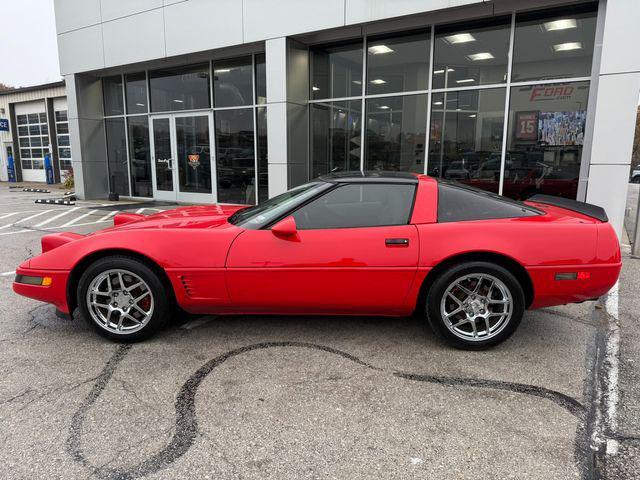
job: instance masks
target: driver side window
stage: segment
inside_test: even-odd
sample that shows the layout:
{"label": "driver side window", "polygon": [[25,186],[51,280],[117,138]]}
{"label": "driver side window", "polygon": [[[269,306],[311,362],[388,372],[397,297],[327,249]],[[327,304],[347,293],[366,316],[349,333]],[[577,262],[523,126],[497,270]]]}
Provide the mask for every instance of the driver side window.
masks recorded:
{"label": "driver side window", "polygon": [[403,225],[408,223],[412,205],[414,199],[415,185],[409,184],[369,184],[364,183],[341,185],[302,207],[293,214],[299,230],[319,229],[371,227],[380,226]]}

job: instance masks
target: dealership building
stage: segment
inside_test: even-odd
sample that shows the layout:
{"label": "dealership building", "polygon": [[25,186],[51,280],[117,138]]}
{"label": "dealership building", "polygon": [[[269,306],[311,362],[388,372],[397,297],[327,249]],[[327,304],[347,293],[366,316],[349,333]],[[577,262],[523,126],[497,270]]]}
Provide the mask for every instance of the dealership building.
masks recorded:
{"label": "dealership building", "polygon": [[5,90],[0,91],[0,181],[7,181],[12,175],[14,179],[29,182],[46,182],[45,157],[49,157],[53,182],[60,182],[71,168],[72,162],[66,98],[65,81]]}
{"label": "dealership building", "polygon": [[521,200],[535,193],[559,195],[603,205],[620,233],[623,220],[640,83],[640,35],[640,3],[636,0],[565,1],[538,0],[55,0],[60,66],[67,85],[69,129],[77,195],[87,198],[104,198],[111,190],[125,197],[188,202],[257,203],[324,173],[348,170],[385,170],[418,172],[460,181]]}

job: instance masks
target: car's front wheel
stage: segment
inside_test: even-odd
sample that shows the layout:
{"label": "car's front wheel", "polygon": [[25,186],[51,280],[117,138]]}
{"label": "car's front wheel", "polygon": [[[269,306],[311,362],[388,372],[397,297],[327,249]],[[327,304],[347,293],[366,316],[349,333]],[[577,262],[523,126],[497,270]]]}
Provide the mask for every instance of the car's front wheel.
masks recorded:
{"label": "car's front wheel", "polygon": [[151,336],[165,324],[169,314],[171,297],[166,294],[164,285],[156,273],[144,263],[134,258],[117,255],[99,259],[88,267],[79,280],[77,294],[77,302],[83,317],[98,333],[112,340],[128,342],[142,340]]}
{"label": "car's front wheel", "polygon": [[503,341],[513,333],[521,321],[525,305],[523,289],[518,281],[510,271],[493,263],[477,261],[458,264],[442,272],[431,285],[427,297],[427,317],[432,328],[436,333],[450,344],[458,348],[477,350],[487,348]]}

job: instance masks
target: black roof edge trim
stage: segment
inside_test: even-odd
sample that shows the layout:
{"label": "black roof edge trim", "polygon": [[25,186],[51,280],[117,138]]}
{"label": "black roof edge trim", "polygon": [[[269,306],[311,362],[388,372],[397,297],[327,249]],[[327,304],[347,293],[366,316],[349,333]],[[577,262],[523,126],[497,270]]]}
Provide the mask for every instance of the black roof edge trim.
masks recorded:
{"label": "black roof edge trim", "polygon": [[535,202],[543,204],[555,206],[579,213],[596,219],[602,222],[608,222],[608,217],[603,207],[567,198],[541,194],[536,194],[526,200],[529,202]]}
{"label": "black roof edge trim", "polygon": [[358,171],[350,171],[346,172],[341,172],[324,175],[318,177],[319,180],[330,183],[392,183],[417,184],[418,180],[417,175],[409,172],[366,171],[364,172]]}

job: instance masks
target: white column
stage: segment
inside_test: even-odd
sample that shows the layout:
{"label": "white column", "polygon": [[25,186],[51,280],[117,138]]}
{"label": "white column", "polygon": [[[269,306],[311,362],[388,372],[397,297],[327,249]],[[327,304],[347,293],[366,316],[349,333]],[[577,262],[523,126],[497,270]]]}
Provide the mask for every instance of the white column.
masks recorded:
{"label": "white column", "polygon": [[303,183],[308,177],[308,64],[306,48],[285,37],[281,37],[265,41],[268,121],[267,139],[268,145],[268,172],[269,198],[279,194],[296,185]]}
{"label": "white column", "polygon": [[612,225],[620,237],[622,233],[638,102],[640,91],[640,31],[637,27],[637,20],[640,16],[640,3],[636,0],[601,0],[599,26],[602,36],[601,53],[597,75],[592,85],[595,90],[595,101],[589,107],[594,116],[592,142],[585,145],[585,152],[589,157],[589,169],[586,201],[601,206],[606,210]]}

